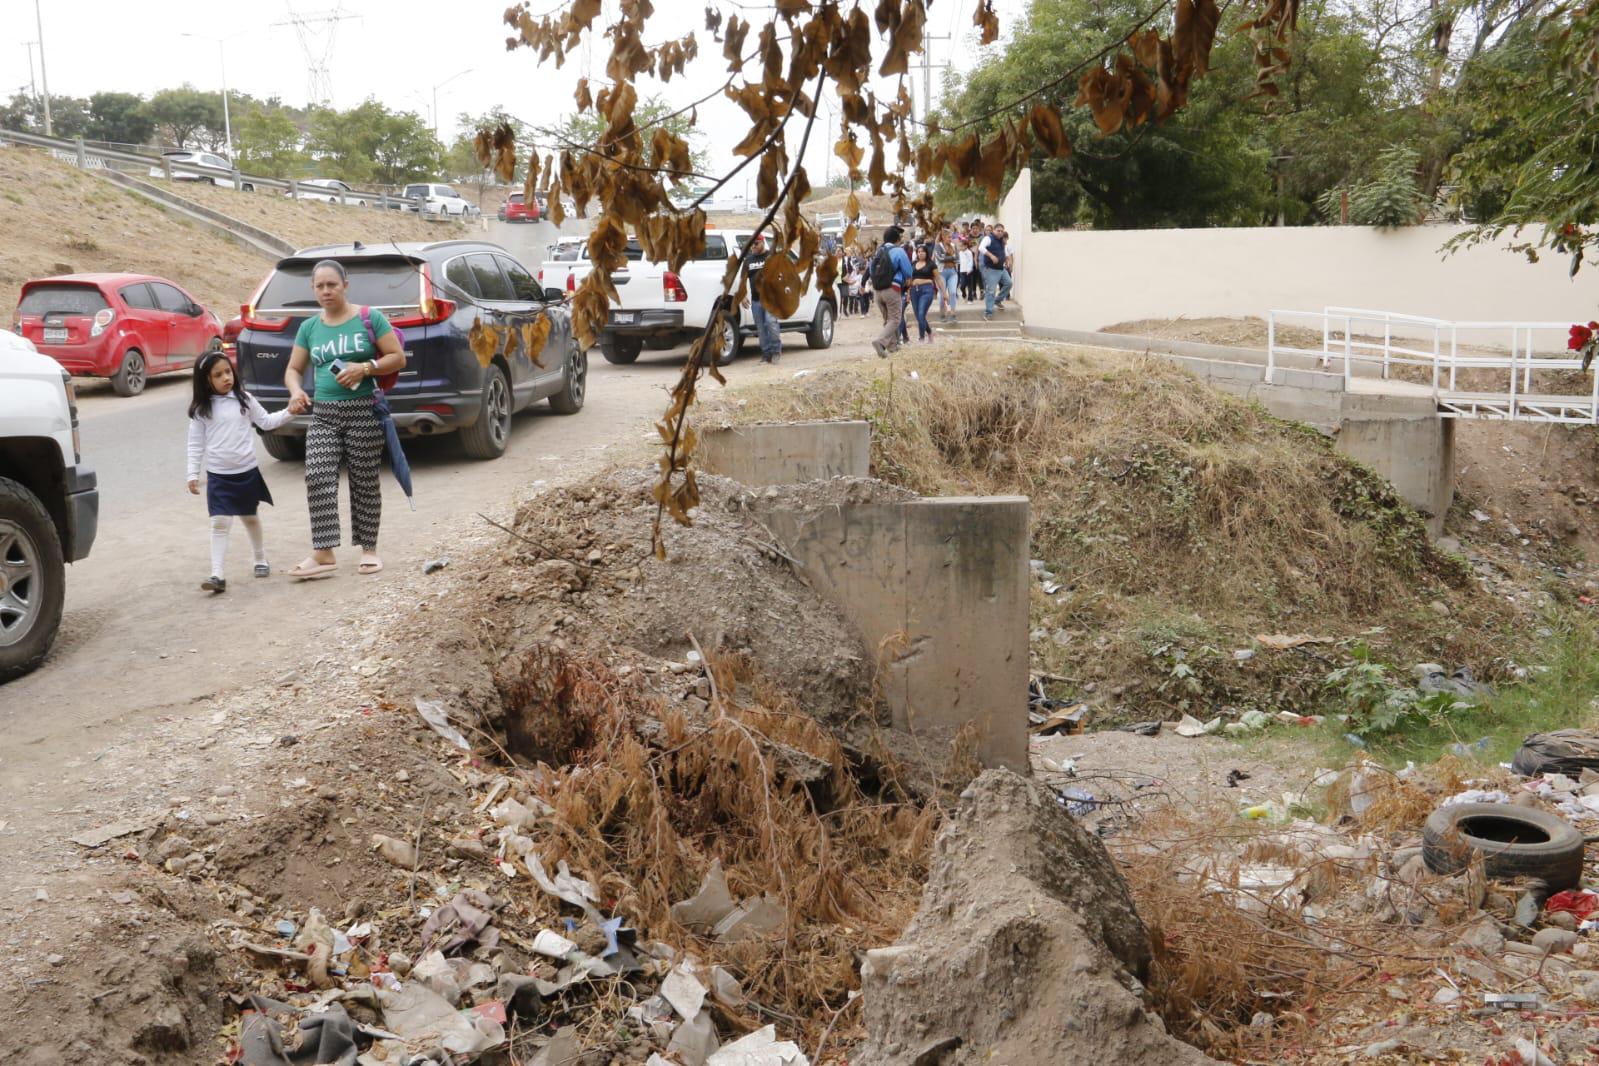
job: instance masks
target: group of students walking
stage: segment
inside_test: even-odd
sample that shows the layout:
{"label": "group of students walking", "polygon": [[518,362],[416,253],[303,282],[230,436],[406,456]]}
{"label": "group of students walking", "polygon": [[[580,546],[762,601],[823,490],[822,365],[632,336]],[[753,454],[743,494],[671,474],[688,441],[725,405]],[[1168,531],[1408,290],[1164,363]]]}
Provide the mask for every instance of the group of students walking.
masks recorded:
{"label": "group of students walking", "polygon": [[1010,297],[1014,259],[1003,225],[974,221],[945,227],[936,234],[910,238],[900,226],[890,226],[880,243],[846,257],[839,284],[839,306],[841,316],[870,314],[874,306],[883,319],[885,329],[872,345],[881,358],[909,341],[909,320],[914,315],[920,343],[931,343],[935,330],[929,318],[936,298],[942,323],[953,322],[959,300],[975,302],[982,291],[986,320]]}

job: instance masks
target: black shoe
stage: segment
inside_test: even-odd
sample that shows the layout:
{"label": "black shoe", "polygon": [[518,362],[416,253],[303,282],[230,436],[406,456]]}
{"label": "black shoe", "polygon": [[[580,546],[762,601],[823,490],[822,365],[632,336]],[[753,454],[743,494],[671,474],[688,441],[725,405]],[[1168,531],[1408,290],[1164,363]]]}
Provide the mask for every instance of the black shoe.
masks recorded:
{"label": "black shoe", "polygon": [[204,590],[217,594],[225,592],[226,588],[226,583],[223,578],[215,576],[211,576],[201,583],[200,587]]}

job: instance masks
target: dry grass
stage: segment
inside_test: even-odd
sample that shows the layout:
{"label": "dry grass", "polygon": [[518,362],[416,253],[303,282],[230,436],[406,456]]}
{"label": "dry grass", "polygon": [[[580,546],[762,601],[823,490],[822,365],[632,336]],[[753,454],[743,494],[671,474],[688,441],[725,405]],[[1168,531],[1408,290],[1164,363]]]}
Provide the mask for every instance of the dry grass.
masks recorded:
{"label": "dry grass", "polygon": [[[1507,611],[1478,591],[1458,562],[1434,550],[1420,521],[1385,481],[1338,455],[1324,436],[1273,418],[1259,407],[1213,391],[1165,361],[1084,353],[968,349],[810,374],[791,385],[750,391],[712,415],[744,421],[853,417],[872,421],[874,475],[927,495],[1022,493],[1033,500],[1032,550],[1066,587],[1055,597],[1034,593],[1033,624],[1064,639],[1035,640],[1034,667],[1074,679],[1137,688],[1142,718],[1152,703],[1171,712],[1212,703],[1304,706],[1314,701],[1329,666],[1324,652],[1278,653],[1270,670],[1234,663],[1229,649],[1249,646],[1253,634],[1311,632],[1344,639],[1380,626],[1366,637],[1379,655],[1405,663],[1439,656],[1491,673],[1487,663],[1506,652]],[[1445,625],[1425,609],[1432,599],[1448,605],[1452,621]]]}
{"label": "dry grass", "polygon": [[[844,753],[829,731],[761,683],[742,661],[720,660],[712,664],[717,693],[708,722],[695,722],[615,677],[601,664],[537,646],[505,671],[498,682],[508,718],[531,722],[550,762],[523,775],[536,795],[556,810],[539,841],[547,866],[564,860],[598,887],[608,911],[625,916],[644,939],[660,939],[734,972],[756,1009],[726,1019],[735,1030],[782,1019],[814,1042],[858,982],[855,952],[892,942],[919,902],[939,810],[934,806],[884,801],[864,794],[847,768]],[[735,899],[770,893],[788,914],[783,935],[724,944],[697,936],[674,921],[669,908],[695,893],[713,859],[720,860]],[[785,772],[778,746],[796,749],[832,768],[823,783],[802,784]],[[645,740],[640,725],[648,720],[661,723]]]}

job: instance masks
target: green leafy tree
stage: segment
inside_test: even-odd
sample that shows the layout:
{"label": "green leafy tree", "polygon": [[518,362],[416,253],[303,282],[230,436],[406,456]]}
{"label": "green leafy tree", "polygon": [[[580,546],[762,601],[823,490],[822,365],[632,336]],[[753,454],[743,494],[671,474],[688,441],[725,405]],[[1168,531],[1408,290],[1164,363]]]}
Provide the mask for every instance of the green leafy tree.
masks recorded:
{"label": "green leafy tree", "polygon": [[[1212,73],[1194,85],[1190,107],[1163,126],[1149,124],[1101,139],[1086,109],[1064,109],[1063,120],[1075,152],[1065,159],[1049,159],[1040,154],[1033,161],[1033,201],[1036,224],[1047,229],[1083,225],[1120,228],[1181,225],[1254,224],[1263,220],[1270,206],[1269,152],[1252,133],[1254,115],[1232,102],[1247,93],[1252,75],[1245,41],[1230,39],[1212,54]],[[1065,59],[1092,54],[1124,36],[1127,26],[1141,14],[1130,0],[1032,0],[1007,49],[980,64],[963,80],[948,81],[944,105],[937,117],[944,128],[987,134],[1012,115],[1005,105],[1058,77]],[[980,191],[957,189],[947,175],[936,182],[939,204],[956,214],[989,209]],[[1074,82],[1055,91],[1067,105],[1076,89]]]}
{"label": "green leafy tree", "polygon": [[246,171],[272,177],[287,178],[299,175],[308,157],[300,147],[305,136],[288,113],[280,109],[254,106],[239,117],[235,130],[239,167]]}
{"label": "green leafy tree", "polygon": [[1390,228],[1416,224],[1420,221],[1425,202],[1418,182],[1421,154],[1410,147],[1396,145],[1383,150],[1376,159],[1371,178],[1348,186],[1339,185],[1324,191],[1318,202],[1324,216],[1333,221],[1342,221],[1343,205],[1348,202],[1348,222],[1358,225]]}
{"label": "green leafy tree", "polygon": [[186,83],[179,88],[163,90],[154,94],[148,103],[148,113],[167,142],[176,148],[219,147],[225,139],[222,101],[219,93],[203,92]]}
{"label": "green leafy tree", "polygon": [[[79,98],[50,94],[53,136],[64,138],[84,136],[89,124],[89,101]],[[41,135],[45,134],[42,102],[29,94],[17,92],[0,112],[0,126]]]}
{"label": "green leafy tree", "polygon": [[308,148],[320,171],[352,183],[375,182],[393,185],[437,176],[443,161],[444,150],[420,116],[410,112],[392,112],[375,100],[369,99],[357,107],[343,112],[325,108],[314,110],[309,119]]}
{"label": "green leafy tree", "polygon": [[147,143],[155,132],[156,124],[150,113],[146,101],[139,95],[122,92],[99,92],[89,97],[89,119],[85,136],[94,140],[121,144],[140,145]]}

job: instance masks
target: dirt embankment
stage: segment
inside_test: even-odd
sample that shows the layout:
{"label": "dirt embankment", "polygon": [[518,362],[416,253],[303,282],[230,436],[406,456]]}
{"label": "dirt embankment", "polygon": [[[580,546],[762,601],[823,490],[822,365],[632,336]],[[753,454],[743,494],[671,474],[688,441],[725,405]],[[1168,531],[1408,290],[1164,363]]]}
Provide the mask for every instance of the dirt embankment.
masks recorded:
{"label": "dirt embankment", "polygon": [[[1032,604],[1032,668],[1051,677],[1052,693],[1092,701],[1101,722],[1262,710],[1317,711],[1331,661],[1308,643],[1293,651],[1275,650],[1259,636],[1295,634],[1368,642],[1379,661],[1468,663],[1480,675],[1501,676],[1532,653],[1525,618],[1475,580],[1468,564],[1439,550],[1387,483],[1341,457],[1321,434],[1274,419],[1258,407],[1205,388],[1166,361],[1090,354],[967,350],[899,358],[893,364],[824,370],[724,405],[722,417],[740,420],[864,417],[873,423],[873,475],[927,495],[1021,493],[1032,499],[1032,555],[1042,568]],[[1484,539],[1475,528],[1460,531],[1474,546]]]}
{"label": "dirt embankment", "polygon": [[140,272],[171,278],[226,319],[248,298],[271,264],[265,259],[200,226],[168,214],[143,199],[32,149],[0,147],[0,245],[6,252],[0,263],[0,312],[8,329],[23,282],[31,278],[74,272]]}

